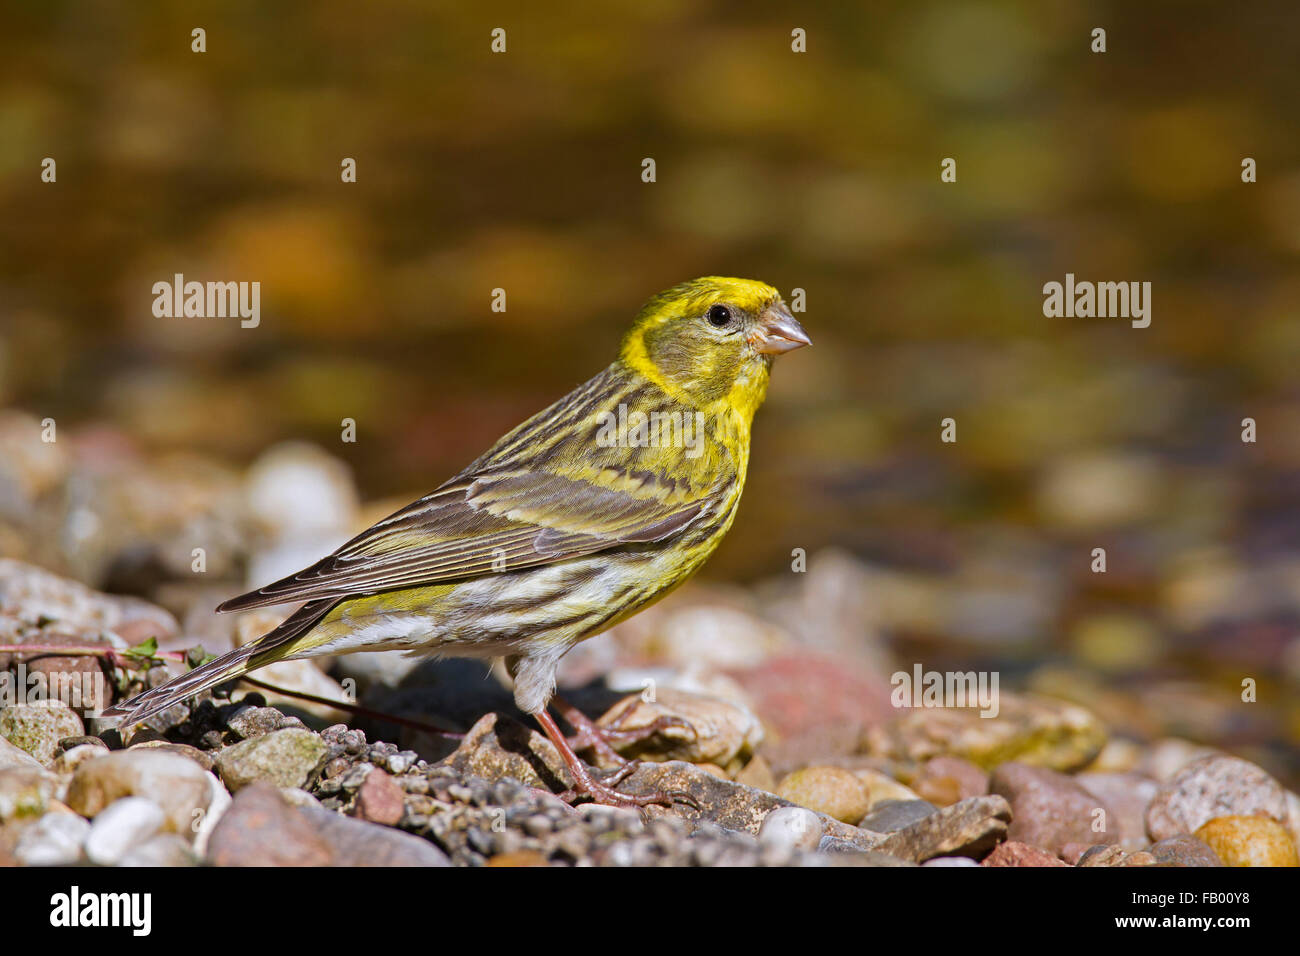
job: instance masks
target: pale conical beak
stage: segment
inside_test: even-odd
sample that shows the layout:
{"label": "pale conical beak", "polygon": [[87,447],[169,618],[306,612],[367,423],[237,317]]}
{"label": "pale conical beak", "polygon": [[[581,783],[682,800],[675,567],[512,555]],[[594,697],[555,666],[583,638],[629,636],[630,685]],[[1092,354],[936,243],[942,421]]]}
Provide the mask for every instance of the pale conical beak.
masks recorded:
{"label": "pale conical beak", "polygon": [[778,303],[767,308],[761,315],[758,323],[750,333],[749,340],[753,348],[761,354],[779,354],[812,344],[811,340],[800,324],[786,308],[784,304]]}

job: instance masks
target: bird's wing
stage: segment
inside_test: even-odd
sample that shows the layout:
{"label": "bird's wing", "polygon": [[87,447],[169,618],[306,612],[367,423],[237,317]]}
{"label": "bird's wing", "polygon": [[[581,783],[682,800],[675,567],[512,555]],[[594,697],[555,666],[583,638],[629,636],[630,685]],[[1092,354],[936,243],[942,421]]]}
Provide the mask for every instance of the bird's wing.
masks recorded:
{"label": "bird's wing", "polygon": [[607,483],[545,471],[512,470],[463,475],[371,527],[329,556],[303,571],[223,603],[217,610],[235,610],[292,601],[334,599],[450,581],[545,564],[630,543],[661,541],[688,526],[719,498],[719,490],[693,499],[670,487],[617,475]]}

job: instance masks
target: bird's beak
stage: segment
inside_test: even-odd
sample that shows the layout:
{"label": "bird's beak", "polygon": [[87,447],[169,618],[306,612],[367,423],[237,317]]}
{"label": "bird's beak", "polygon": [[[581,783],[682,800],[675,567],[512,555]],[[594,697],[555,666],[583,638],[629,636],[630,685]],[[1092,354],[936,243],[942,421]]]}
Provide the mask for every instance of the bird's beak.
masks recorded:
{"label": "bird's beak", "polygon": [[764,354],[779,354],[812,344],[811,340],[800,324],[782,303],[777,302],[768,307],[761,315],[757,324],[750,332],[749,339],[751,346],[758,352]]}

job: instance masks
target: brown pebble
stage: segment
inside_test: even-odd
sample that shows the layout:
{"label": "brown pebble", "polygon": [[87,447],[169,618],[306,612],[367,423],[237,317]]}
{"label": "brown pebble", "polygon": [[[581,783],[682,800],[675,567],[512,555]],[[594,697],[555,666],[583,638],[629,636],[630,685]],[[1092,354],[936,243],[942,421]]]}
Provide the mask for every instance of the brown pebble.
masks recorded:
{"label": "brown pebble", "polygon": [[214,829],[208,845],[208,860],[217,866],[306,867],[329,866],[333,860],[330,847],[304,815],[291,807],[274,787],[255,781],[241,790]]}
{"label": "brown pebble", "polygon": [[1138,851],[1128,855],[1121,861],[1120,866],[1150,866],[1159,865],[1159,861],[1150,853],[1146,851]]}
{"label": "brown pebble", "polygon": [[1120,865],[1126,856],[1123,850],[1118,844],[1098,844],[1086,848],[1075,863],[1080,867],[1108,867]]}
{"label": "brown pebble", "polygon": [[541,853],[534,851],[519,851],[515,852],[499,854],[490,858],[485,865],[493,867],[541,867],[550,866],[547,858]]}
{"label": "brown pebble", "polygon": [[988,773],[975,764],[962,758],[948,755],[941,755],[928,760],[912,782],[912,788],[920,798],[939,806],[949,806],[968,798],[984,795],[988,790]]}
{"label": "brown pebble", "polygon": [[999,845],[982,861],[982,865],[988,867],[1061,867],[1069,865],[1045,850],[1018,841],[1008,841]]}
{"label": "brown pebble", "polygon": [[777,785],[775,776],[766,760],[760,755],[755,755],[735,776],[735,782],[769,792],[774,791]]}
{"label": "brown pebble", "polygon": [[357,803],[357,816],[372,822],[392,826],[397,824],[403,817],[405,794],[391,776],[381,769],[377,768],[368,773],[358,792]]}

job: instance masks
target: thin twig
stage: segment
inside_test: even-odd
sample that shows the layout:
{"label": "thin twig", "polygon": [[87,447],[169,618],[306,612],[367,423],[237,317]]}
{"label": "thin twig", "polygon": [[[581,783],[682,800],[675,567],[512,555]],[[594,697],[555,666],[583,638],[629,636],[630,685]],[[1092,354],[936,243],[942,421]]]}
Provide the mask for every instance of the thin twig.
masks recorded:
{"label": "thin twig", "polygon": [[299,699],[344,710],[354,715],[395,724],[456,739],[463,739],[464,734],[450,731],[419,721],[371,709],[355,704],[330,699],[303,692],[288,690],[244,675],[241,680],[251,685],[276,694],[291,698]]}

